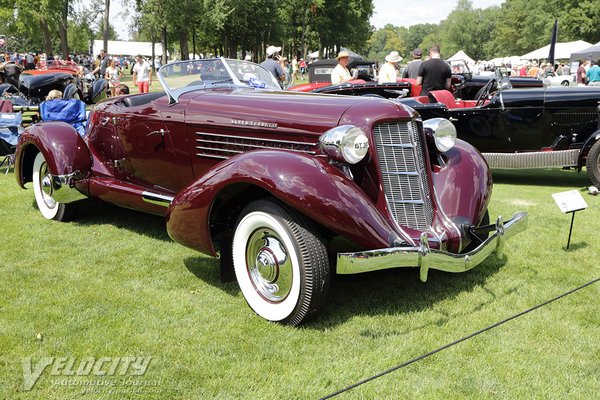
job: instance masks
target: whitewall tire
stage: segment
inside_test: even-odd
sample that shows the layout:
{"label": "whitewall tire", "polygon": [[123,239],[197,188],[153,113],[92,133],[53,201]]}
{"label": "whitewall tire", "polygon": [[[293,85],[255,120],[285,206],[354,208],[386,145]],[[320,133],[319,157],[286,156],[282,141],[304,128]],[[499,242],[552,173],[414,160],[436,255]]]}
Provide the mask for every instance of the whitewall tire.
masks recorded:
{"label": "whitewall tire", "polygon": [[50,175],[45,158],[40,151],[36,156],[33,165],[33,172],[32,177],[35,200],[40,213],[47,219],[51,219],[59,221],[67,221],[72,215],[74,205],[67,205],[56,201],[52,195],[52,187],[50,179]]}
{"label": "whitewall tire", "polygon": [[236,225],[232,246],[234,269],[239,286],[249,306],[259,315],[268,320],[293,325],[297,325],[319,312],[324,305],[329,285],[329,262],[325,245],[315,234],[315,230],[303,217],[293,214],[275,202],[267,200],[260,200],[252,203],[243,210]]}

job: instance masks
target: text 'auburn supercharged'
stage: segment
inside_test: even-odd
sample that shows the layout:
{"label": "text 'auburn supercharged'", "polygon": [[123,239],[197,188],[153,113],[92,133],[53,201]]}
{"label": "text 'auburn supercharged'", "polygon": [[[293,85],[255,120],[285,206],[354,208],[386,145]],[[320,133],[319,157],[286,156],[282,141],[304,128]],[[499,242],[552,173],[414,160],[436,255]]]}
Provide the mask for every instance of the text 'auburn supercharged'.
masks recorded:
{"label": "text 'auburn supercharged'", "polygon": [[68,125],[59,122],[39,123],[28,128],[21,136],[16,155],[16,179],[21,186],[32,181],[36,202],[44,217],[61,221],[70,217],[77,200],[90,197],[145,212],[166,216],[168,233],[176,242],[221,259],[222,277],[232,270],[251,309],[268,320],[297,325],[324,308],[331,273],[350,274],[397,267],[418,267],[424,282],[430,268],[460,273],[480,264],[492,253],[501,254],[505,240],[526,227],[527,213],[517,213],[508,222],[499,218],[490,226],[487,210],[493,184],[486,162],[471,145],[456,139],[456,131],[449,121],[435,118],[425,124],[410,108],[382,99],[282,92],[273,77],[257,64],[220,58],[172,63],[161,68],[157,75],[166,92],[112,98],[97,105],[90,115],[85,136],[80,136]]}

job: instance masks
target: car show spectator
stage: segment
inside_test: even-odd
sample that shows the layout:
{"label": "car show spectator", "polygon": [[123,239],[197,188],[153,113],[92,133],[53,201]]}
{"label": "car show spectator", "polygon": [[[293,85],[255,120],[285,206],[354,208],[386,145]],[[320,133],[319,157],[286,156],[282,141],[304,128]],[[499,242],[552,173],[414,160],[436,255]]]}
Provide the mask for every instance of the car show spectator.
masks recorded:
{"label": "car show spectator", "polygon": [[422,62],[422,51],[419,47],[413,50],[412,55],[413,60],[407,64],[403,72],[402,78],[416,79],[418,74],[419,69]]}
{"label": "car show spectator", "polygon": [[529,69],[528,72],[528,76],[535,78],[539,78],[538,77],[540,73],[540,68],[539,68],[537,63],[533,63]]}
{"label": "car show spectator", "polygon": [[138,86],[139,93],[149,93],[149,87],[152,83],[152,72],[150,64],[145,60],[141,54],[138,54],[135,58],[136,62],[132,68],[133,82],[134,85]]}
{"label": "car show spectator", "polygon": [[285,81],[286,75],[284,70],[281,65],[279,61],[279,52],[281,51],[281,47],[273,46],[268,46],[266,50],[267,58],[260,65],[272,74],[281,85]]}
{"label": "car show spectator", "polygon": [[346,51],[339,51],[337,58],[338,64],[333,69],[331,73],[331,84],[338,84],[345,83],[353,79],[353,77],[347,67],[349,60],[350,53]]}
{"label": "car show spectator", "polygon": [[115,96],[116,94],[115,90],[117,85],[119,85],[120,79],[124,76],[120,67],[115,65],[116,64],[114,59],[109,60],[109,65],[106,70],[105,77],[108,81],[109,84],[110,96]]}
{"label": "car show spectator", "polygon": [[587,62],[587,60],[580,60],[578,70],[577,68],[576,76],[576,80],[577,86],[586,86],[586,82],[587,76],[585,66]]}
{"label": "car show spectator", "polygon": [[291,64],[292,66],[292,80],[296,80],[298,76],[299,66],[298,59],[297,61],[297,56],[293,56]]}
{"label": "car show spectator", "polygon": [[441,59],[440,47],[436,44],[435,44],[430,47],[428,54],[430,58],[421,64],[417,75],[416,85],[421,85],[421,95],[428,95],[429,92],[435,90],[450,89],[451,79],[451,72],[450,67],[446,62]]}
{"label": "car show spectator", "polygon": [[378,83],[397,83],[397,71],[396,67],[397,63],[401,61],[402,58],[397,51],[393,51],[385,57],[386,64],[382,65],[379,71],[378,79]]}
{"label": "car show spectator", "polygon": [[63,95],[61,91],[56,89],[54,89],[50,91],[46,97],[47,102],[48,101],[57,99],[61,99]]}
{"label": "car show spectator", "polygon": [[307,65],[304,59],[302,58],[300,58],[298,65],[301,75],[301,79],[304,79],[307,67]]}
{"label": "car show spectator", "polygon": [[130,94],[130,90],[128,86],[125,84],[121,83],[117,85],[115,89],[115,93],[117,96]]}
{"label": "car show spectator", "polygon": [[97,64],[95,68],[92,73],[93,74],[99,74],[100,77],[104,77],[106,73],[106,68],[108,67],[109,57],[109,56],[104,49],[101,49],[97,60]]}
{"label": "car show spectator", "polygon": [[599,62],[599,60],[592,61],[591,66],[587,72],[586,75],[587,81],[589,86],[600,86],[600,69]]}

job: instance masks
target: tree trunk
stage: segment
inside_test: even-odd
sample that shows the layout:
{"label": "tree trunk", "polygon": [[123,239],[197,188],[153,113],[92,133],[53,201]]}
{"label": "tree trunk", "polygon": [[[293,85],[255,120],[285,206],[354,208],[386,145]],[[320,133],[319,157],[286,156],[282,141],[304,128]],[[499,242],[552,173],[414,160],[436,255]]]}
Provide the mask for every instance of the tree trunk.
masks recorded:
{"label": "tree trunk", "polygon": [[50,33],[49,31],[48,24],[45,18],[46,17],[41,16],[40,19],[40,26],[43,32],[44,50],[47,56],[53,55],[53,53]]}
{"label": "tree trunk", "polygon": [[59,26],[59,34],[61,45],[61,50],[63,59],[68,60],[69,58],[69,52],[67,32],[67,28],[68,24],[67,21],[69,5],[69,0],[64,0],[63,8],[61,14],[61,20]]}
{"label": "tree trunk", "polygon": [[156,68],[154,60],[155,60],[155,47],[156,39],[154,35],[152,35],[151,50],[151,67],[154,72],[156,71]]}
{"label": "tree trunk", "polygon": [[188,38],[188,34],[187,30],[181,30],[179,33],[179,37],[181,56],[181,60],[189,60],[189,53]]}
{"label": "tree trunk", "polygon": [[103,46],[105,51],[109,54],[108,44],[109,26],[109,18],[110,4],[110,0],[105,0],[105,5],[103,19]]}
{"label": "tree trunk", "polygon": [[167,28],[165,24],[162,29],[161,39],[162,50],[163,48],[162,63],[163,65],[167,64],[168,60],[167,53]]}
{"label": "tree trunk", "polygon": [[196,29],[194,24],[192,32],[192,46],[193,48],[192,52],[193,56],[192,56],[195,61],[196,57]]}

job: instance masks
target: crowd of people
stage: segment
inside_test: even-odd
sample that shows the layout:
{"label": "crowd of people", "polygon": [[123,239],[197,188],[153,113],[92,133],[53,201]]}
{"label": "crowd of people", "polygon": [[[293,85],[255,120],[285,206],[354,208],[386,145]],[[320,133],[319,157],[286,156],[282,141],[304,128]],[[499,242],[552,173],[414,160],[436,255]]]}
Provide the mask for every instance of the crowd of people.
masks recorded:
{"label": "crowd of people", "polygon": [[[96,57],[77,55],[69,56],[64,59],[60,56],[31,52],[27,53],[5,52],[0,54],[0,83],[7,82],[17,86],[17,79],[22,71],[54,66],[73,66],[77,68],[79,77],[105,78],[108,82],[109,96],[129,93],[129,88],[121,82],[127,71],[132,77],[133,84],[138,87],[139,93],[147,93],[152,83],[152,68],[150,62],[139,53],[134,59],[120,55],[109,55],[103,48]],[[156,68],[162,66],[158,57],[154,62]]]}

